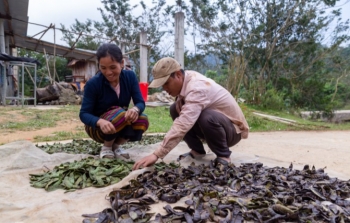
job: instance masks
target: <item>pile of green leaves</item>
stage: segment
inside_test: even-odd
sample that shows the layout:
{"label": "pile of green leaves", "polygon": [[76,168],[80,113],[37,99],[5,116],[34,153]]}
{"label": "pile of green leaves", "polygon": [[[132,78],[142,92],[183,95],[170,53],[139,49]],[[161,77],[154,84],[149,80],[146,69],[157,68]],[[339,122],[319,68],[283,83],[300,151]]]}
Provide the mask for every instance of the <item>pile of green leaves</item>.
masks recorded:
{"label": "pile of green leaves", "polygon": [[[42,145],[37,145],[35,146],[50,154],[62,152],[73,154],[83,154],[98,155],[100,151],[102,144],[96,142],[92,140],[75,139],[70,143],[58,143]],[[147,145],[154,144],[163,140],[163,136],[161,135],[145,135],[140,141],[132,142],[128,142],[121,146],[124,150],[125,149],[131,148],[138,145]]]}
{"label": "pile of green leaves", "polygon": [[88,187],[104,187],[118,182],[125,177],[131,172],[134,161],[126,161],[119,159],[109,159],[105,158],[101,159],[94,159],[92,156],[79,161],[67,162],[53,168],[53,169],[42,174],[30,174],[30,185],[36,188],[43,188],[47,191],[52,191],[58,189],[63,189],[67,192],[75,191],[77,189],[82,189]]}
{"label": "pile of green leaves", "polygon": [[42,145],[41,146],[37,145],[35,146],[50,154],[57,153],[62,153],[62,152],[66,153],[75,154],[81,154],[98,155],[100,152],[101,148],[101,144],[96,142],[92,140],[77,139],[73,139],[73,141],[69,143],[58,143]]}
{"label": "pile of green leaves", "polygon": [[50,154],[63,152],[71,154],[81,154],[98,155],[100,151],[101,147],[101,144],[91,140],[75,139],[70,143],[58,143],[42,145],[37,145],[35,146]]}

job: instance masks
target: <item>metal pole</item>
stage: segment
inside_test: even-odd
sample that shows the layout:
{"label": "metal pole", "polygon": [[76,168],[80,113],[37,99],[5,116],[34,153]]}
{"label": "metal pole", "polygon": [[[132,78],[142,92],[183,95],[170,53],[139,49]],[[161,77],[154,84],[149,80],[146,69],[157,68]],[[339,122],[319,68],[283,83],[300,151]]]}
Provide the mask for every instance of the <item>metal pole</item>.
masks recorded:
{"label": "metal pole", "polygon": [[[5,53],[5,41],[4,24],[4,20],[2,19],[0,19],[0,51],[1,53]],[[0,77],[1,78],[2,78],[3,87],[2,88],[3,91],[1,95],[2,95],[2,103],[5,107],[6,103],[6,99],[5,101],[6,93],[6,82],[7,84],[6,75],[6,63],[4,63],[4,67],[3,68],[4,72],[3,73],[3,77]]]}
{"label": "metal pole", "polygon": [[6,54],[10,55],[10,38],[11,37],[7,36],[5,38],[5,50]]}
{"label": "metal pole", "polygon": [[34,85],[34,107],[36,107],[36,92],[37,86],[36,87],[37,74],[37,64],[35,64],[34,67],[34,82],[35,80]]}
{"label": "metal pole", "polygon": [[22,75],[21,73],[22,79],[22,99],[21,97],[22,105],[22,109],[24,106],[24,64],[22,61],[21,65],[22,63]]}
{"label": "metal pole", "polygon": [[3,76],[1,77],[0,78],[2,78],[2,85],[3,83],[2,90],[3,90],[2,95],[2,105],[5,106],[6,106],[6,99],[7,83],[7,78],[6,65],[8,64],[4,63],[2,64],[5,65],[1,68],[3,68]]}

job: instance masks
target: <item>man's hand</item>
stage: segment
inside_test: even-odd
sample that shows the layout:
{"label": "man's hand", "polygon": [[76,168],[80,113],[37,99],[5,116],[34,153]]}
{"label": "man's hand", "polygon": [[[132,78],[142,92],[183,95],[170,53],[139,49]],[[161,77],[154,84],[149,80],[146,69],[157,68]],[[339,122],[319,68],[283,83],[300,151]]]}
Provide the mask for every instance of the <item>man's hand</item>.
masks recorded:
{"label": "man's hand", "polygon": [[134,164],[133,169],[134,170],[135,170],[146,167],[150,166],[154,164],[155,164],[158,159],[158,157],[156,155],[152,154],[149,155],[143,158]]}
{"label": "man's hand", "polygon": [[97,122],[97,126],[100,127],[100,128],[104,134],[112,134],[116,133],[116,130],[113,124],[110,122],[104,119],[99,119]]}

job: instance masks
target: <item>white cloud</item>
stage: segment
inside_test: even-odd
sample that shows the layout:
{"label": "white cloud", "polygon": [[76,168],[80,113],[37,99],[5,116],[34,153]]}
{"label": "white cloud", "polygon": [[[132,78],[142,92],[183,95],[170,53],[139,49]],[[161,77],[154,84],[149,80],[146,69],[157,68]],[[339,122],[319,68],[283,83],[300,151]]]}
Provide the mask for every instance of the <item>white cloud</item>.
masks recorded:
{"label": "white cloud", "polygon": [[[100,12],[96,9],[99,7],[104,7],[100,0],[30,0],[28,12],[29,22],[49,26],[51,23],[56,25],[56,27],[60,27],[60,24],[63,24],[67,27],[75,23],[75,19],[84,22],[89,19],[100,22],[101,18]],[[342,0],[336,4],[342,8],[342,16],[344,20],[350,18],[350,0]],[[46,29],[44,27],[38,26],[29,24],[27,35],[32,36]],[[44,35],[42,39],[50,42],[54,42],[54,34],[52,29]],[[185,42],[186,48],[193,48],[192,36],[189,36],[185,38]],[[66,45],[62,40],[61,42],[62,35],[60,31],[56,31],[56,44]],[[128,2],[132,5],[139,4],[140,0],[131,0]],[[169,3],[174,4],[174,1],[167,0]],[[35,37],[40,38],[41,34]],[[167,42],[170,40],[167,37]],[[145,1],[147,5],[148,0]]]}
{"label": "white cloud", "polygon": [[[29,3],[28,15],[29,17],[29,22],[43,25],[48,26],[52,23],[59,28],[61,23],[68,27],[75,23],[75,18],[83,22],[89,19],[98,21],[102,19],[100,13],[97,9],[98,7],[102,7],[100,0],[30,0]],[[45,27],[29,24],[28,29],[27,35],[32,36],[46,29]],[[51,28],[43,37],[42,39],[50,42],[54,42],[54,33]],[[56,31],[56,43],[63,45],[65,45],[63,41],[61,41],[62,35],[60,31]],[[41,34],[40,34],[35,37],[40,38]]]}

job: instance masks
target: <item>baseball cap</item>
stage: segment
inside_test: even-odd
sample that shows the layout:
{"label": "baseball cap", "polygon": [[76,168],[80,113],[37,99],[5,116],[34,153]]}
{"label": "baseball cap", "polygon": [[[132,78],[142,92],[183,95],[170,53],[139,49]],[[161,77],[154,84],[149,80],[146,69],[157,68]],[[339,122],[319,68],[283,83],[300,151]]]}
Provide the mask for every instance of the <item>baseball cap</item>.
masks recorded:
{"label": "baseball cap", "polygon": [[156,62],[152,70],[153,78],[153,80],[149,86],[149,88],[157,88],[163,85],[168,79],[173,72],[178,71],[181,69],[181,65],[174,59],[170,57],[165,57]]}

